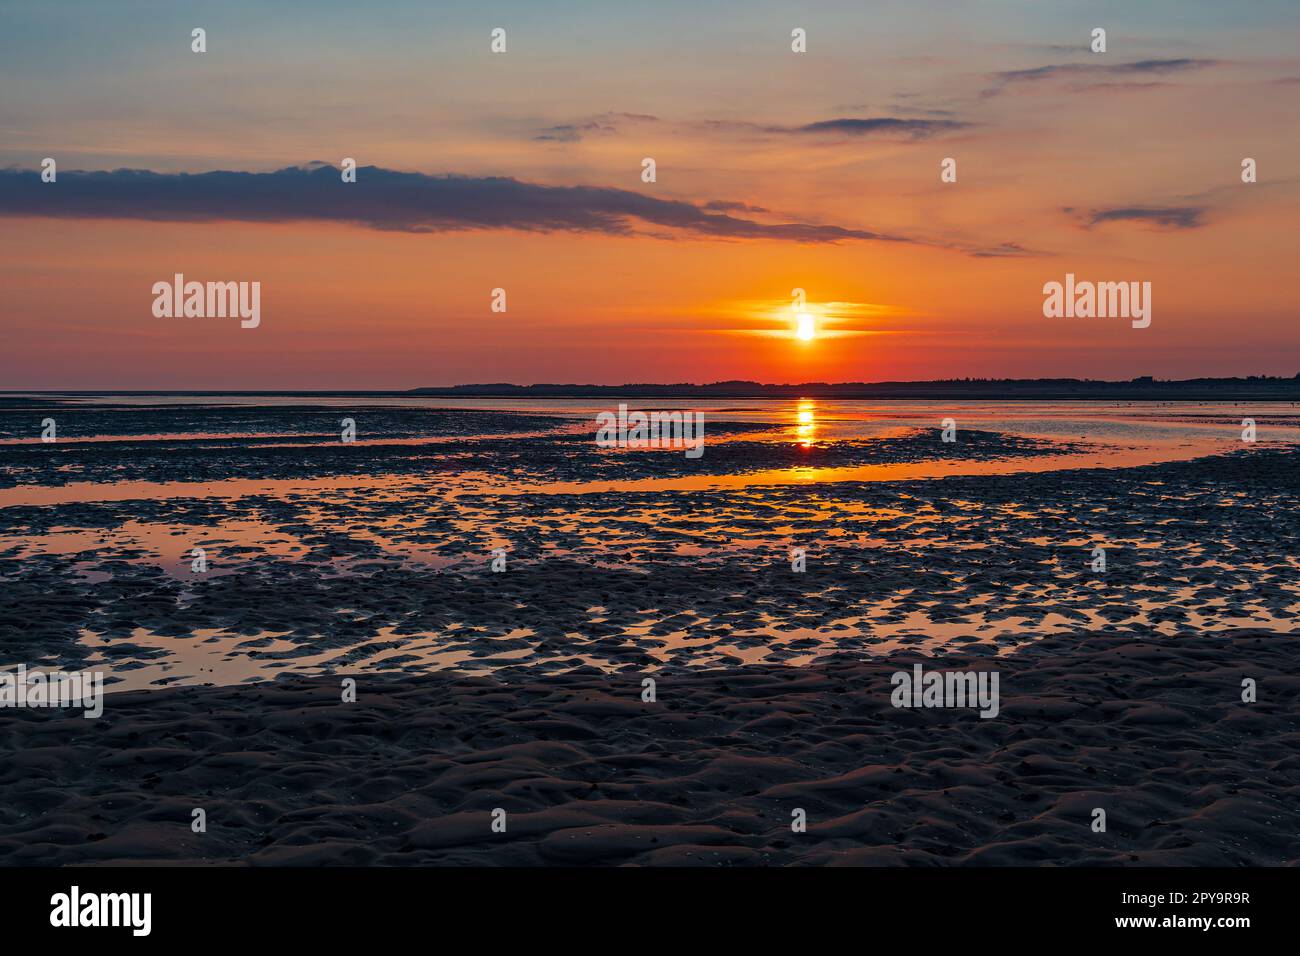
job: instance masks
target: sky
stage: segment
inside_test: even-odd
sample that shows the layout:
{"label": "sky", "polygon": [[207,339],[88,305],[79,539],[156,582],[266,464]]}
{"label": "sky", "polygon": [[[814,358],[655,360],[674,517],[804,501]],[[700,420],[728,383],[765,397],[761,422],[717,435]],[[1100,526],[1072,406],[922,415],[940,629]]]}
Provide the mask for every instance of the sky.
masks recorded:
{"label": "sky", "polygon": [[[396,389],[477,382],[879,381],[974,377],[1176,378],[1300,372],[1300,270],[1295,268],[1300,196],[1300,3],[1250,2],[769,2],[544,3],[310,2],[0,2],[0,389]],[[179,273],[189,281],[260,282],[261,321],[155,315],[153,285]],[[1126,318],[1045,317],[1044,284],[1077,281],[1151,283],[1151,325],[1135,329]],[[192,29],[206,30],[207,52],[192,52]],[[341,181],[343,158],[356,159],[356,182]],[[1242,182],[1242,159],[1255,159],[1257,182]],[[492,29],[505,29],[506,52],[492,52]],[[791,51],[793,29],[806,30],[806,52]],[[1091,51],[1093,29],[1106,30],[1106,52]],[[941,181],[943,160],[955,159],[956,182]],[[54,183],[39,175],[45,157],[57,162]],[[505,312],[492,311],[493,289],[505,289]]]}

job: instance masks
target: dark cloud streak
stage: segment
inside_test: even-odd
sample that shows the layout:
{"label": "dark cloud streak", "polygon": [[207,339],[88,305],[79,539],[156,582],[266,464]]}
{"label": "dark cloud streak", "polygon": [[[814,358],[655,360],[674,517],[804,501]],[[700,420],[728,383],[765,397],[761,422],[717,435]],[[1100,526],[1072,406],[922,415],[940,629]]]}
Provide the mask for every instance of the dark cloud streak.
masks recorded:
{"label": "dark cloud streak", "polygon": [[991,78],[998,84],[982,92],[984,96],[994,96],[1002,92],[1009,86],[1027,84],[1065,78],[1090,78],[1094,79],[1111,78],[1129,78],[1137,76],[1160,76],[1172,73],[1188,72],[1218,66],[1221,61],[1211,59],[1189,58],[1169,58],[1165,59],[1148,59],[1123,63],[1075,63],[1051,64],[1033,68],[1003,71],[992,74]]}
{"label": "dark cloud streak", "polygon": [[1172,229],[1193,229],[1203,225],[1202,217],[1206,211],[1200,207],[1148,207],[1131,206],[1094,210],[1090,212],[1088,218],[1088,225],[1097,225],[1109,222],[1141,222]]}
{"label": "dark cloud streak", "polygon": [[[777,136],[891,136],[916,140],[927,139],[936,135],[966,128],[971,124],[959,120],[943,118],[936,119],[885,117],[860,118],[838,117],[800,125],[788,126],[736,120],[703,120],[674,124],[689,129],[698,129],[711,132],[753,134]],[[532,139],[544,141],[577,142],[590,133],[617,133],[623,122],[664,122],[652,116],[608,113],[585,121],[557,125],[538,130]],[[951,111],[924,111],[950,116]]]}
{"label": "dark cloud streak", "polygon": [[911,242],[905,237],[832,225],[795,222],[765,223],[728,214],[715,203],[703,206],[614,188],[589,186],[549,186],[496,177],[435,176],[370,167],[359,168],[357,183],[342,183],[339,171],[323,163],[263,173],[221,171],[193,174],[127,170],[86,172],[60,171],[56,184],[43,184],[37,171],[0,170],[0,215],[80,219],[114,219],[168,222],[274,222],[311,221],[353,223],[376,229],[418,233],[497,229],[542,232],[570,231],[615,235],[636,235],[639,225],[720,239],[762,239],[808,243],[831,243],[849,240]]}
{"label": "dark cloud streak", "polygon": [[791,132],[805,134],[835,133],[860,136],[881,133],[901,134],[915,139],[927,138],[940,133],[958,130],[967,126],[964,122],[951,120],[883,118],[840,118],[807,124],[789,129],[769,127],[769,132]]}

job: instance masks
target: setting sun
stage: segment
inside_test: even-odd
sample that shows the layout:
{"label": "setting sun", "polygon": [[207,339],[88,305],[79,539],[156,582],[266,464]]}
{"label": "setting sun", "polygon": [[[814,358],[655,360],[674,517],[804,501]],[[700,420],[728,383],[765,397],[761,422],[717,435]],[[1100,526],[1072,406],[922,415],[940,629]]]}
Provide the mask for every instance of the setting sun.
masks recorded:
{"label": "setting sun", "polygon": [[813,318],[809,313],[801,313],[797,315],[796,336],[801,340],[807,341],[815,338],[815,326]]}

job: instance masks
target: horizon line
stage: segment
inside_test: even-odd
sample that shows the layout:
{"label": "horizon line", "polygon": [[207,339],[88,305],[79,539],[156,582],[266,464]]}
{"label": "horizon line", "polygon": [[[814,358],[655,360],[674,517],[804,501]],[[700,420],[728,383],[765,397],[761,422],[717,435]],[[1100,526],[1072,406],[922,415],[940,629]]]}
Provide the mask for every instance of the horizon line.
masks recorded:
{"label": "horizon line", "polygon": [[922,389],[939,389],[975,392],[1010,388],[1015,390],[1074,388],[1089,390],[1128,389],[1160,391],[1191,387],[1231,389],[1235,386],[1282,386],[1293,385],[1300,396],[1300,372],[1290,377],[1280,375],[1208,376],[1180,379],[1162,379],[1147,375],[1126,379],[1058,378],[950,378],[946,379],[836,382],[764,383],[751,380],[720,380],[706,383],[678,382],[669,383],[629,382],[615,385],[545,382],[522,384],[499,382],[401,388],[337,389],[324,388],[154,389],[142,388],[82,389],[36,388],[24,389],[0,389],[0,395],[83,395],[314,396],[375,396],[492,398],[497,397],[567,397],[602,396],[623,392],[636,396],[638,390],[650,390],[660,397],[670,397],[671,392],[694,393],[730,398],[788,398],[793,393],[839,392]]}

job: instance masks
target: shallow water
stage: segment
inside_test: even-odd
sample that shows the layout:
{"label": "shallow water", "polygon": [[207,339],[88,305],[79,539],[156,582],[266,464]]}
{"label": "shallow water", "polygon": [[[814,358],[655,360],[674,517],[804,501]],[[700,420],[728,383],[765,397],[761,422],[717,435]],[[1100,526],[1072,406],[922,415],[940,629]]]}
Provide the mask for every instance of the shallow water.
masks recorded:
{"label": "shallow water", "polygon": [[[450,493],[564,493],[686,490],[851,481],[884,481],[1048,471],[1071,468],[1122,467],[1192,459],[1250,447],[1265,448],[1300,442],[1300,408],[1293,403],[1194,403],[980,402],[960,403],[803,400],[698,404],[685,400],[658,400],[642,408],[703,410],[708,422],[742,422],[774,425],[773,429],[734,435],[706,435],[706,449],[742,439],[787,444],[803,448],[896,436],[915,429],[934,429],[937,436],[944,418],[953,418],[958,430],[977,429],[1032,439],[1073,442],[1084,447],[1069,454],[989,460],[927,460],[830,468],[799,465],[734,474],[581,481],[524,481],[468,470],[458,472]],[[169,496],[229,497],[371,487],[403,487],[413,482],[380,472],[361,478],[336,477],[277,479],[232,478],[212,481],[120,481],[0,488],[0,507],[87,501],[118,501]],[[401,438],[356,438],[355,447],[414,447],[477,439],[503,440],[595,433],[595,415],[611,406],[585,400],[453,400],[429,398],[329,398],[319,400],[320,408],[401,408],[507,412],[577,419],[574,423],[531,432]],[[75,442],[179,443],[178,451],[196,450],[204,440],[238,441],[279,439],[259,444],[260,448],[312,448],[313,444],[283,440],[285,434],[208,431],[195,433],[78,436]],[[111,397],[77,397],[72,404],[193,407],[197,405],[248,407],[300,406],[304,399],[271,396],[189,397]],[[1254,447],[1241,442],[1242,418],[1255,419],[1259,433]],[[682,455],[677,450],[613,451],[609,454]],[[318,432],[311,436],[321,442],[338,440],[334,434]],[[0,444],[30,444],[31,439],[10,438]]]}
{"label": "shallow water", "polygon": [[[90,666],[108,672],[117,690],[158,684],[260,680],[284,672],[487,671],[523,666],[555,671],[586,664],[613,670],[777,661],[801,665],[829,653],[886,654],[901,647],[986,646],[995,654],[1047,635],[1125,626],[1172,634],[1246,628],[1291,632],[1300,603],[1293,523],[1294,497],[1249,479],[1182,478],[1208,456],[1269,456],[1300,442],[1299,410],[1292,404],[813,402],[723,402],[702,406],[713,427],[756,422],[745,430],[707,434],[705,458],[734,463],[734,470],[695,473],[680,452],[608,451],[596,457],[583,439],[608,403],[333,398],[302,411],[303,398],[113,398],[60,405],[56,416],[79,436],[48,446],[16,486],[0,488],[0,577],[12,602],[4,616],[31,652],[9,664]],[[231,458],[251,451],[336,452],[339,408],[359,422],[357,473],[273,477],[281,459]],[[153,456],[152,474],[182,474],[202,464],[237,462],[255,473],[213,480],[66,480],[92,454],[105,475]],[[1086,575],[1091,548],[1103,543],[1117,565],[1104,581]],[[791,546],[812,554],[808,576],[785,574]],[[1111,482],[1134,467],[1178,462],[1168,474]],[[16,435],[41,413],[8,409],[4,424]],[[149,427],[161,412],[193,421],[194,431]],[[832,451],[851,447],[854,465],[811,466]],[[108,413],[96,435],[77,416],[82,408]],[[488,573],[491,550],[509,552],[508,574]],[[248,428],[249,415],[288,411],[268,427]],[[956,419],[958,442],[940,443],[939,422]],[[453,409],[422,435],[420,413]],[[1258,422],[1259,441],[1241,442],[1244,417]],[[639,407],[701,409],[698,403],[656,401]],[[196,547],[211,563],[203,574],[190,567]],[[82,619],[66,619],[67,600],[87,606]],[[785,467],[767,467],[765,448],[781,451]],[[399,406],[404,417],[376,422]]]}

